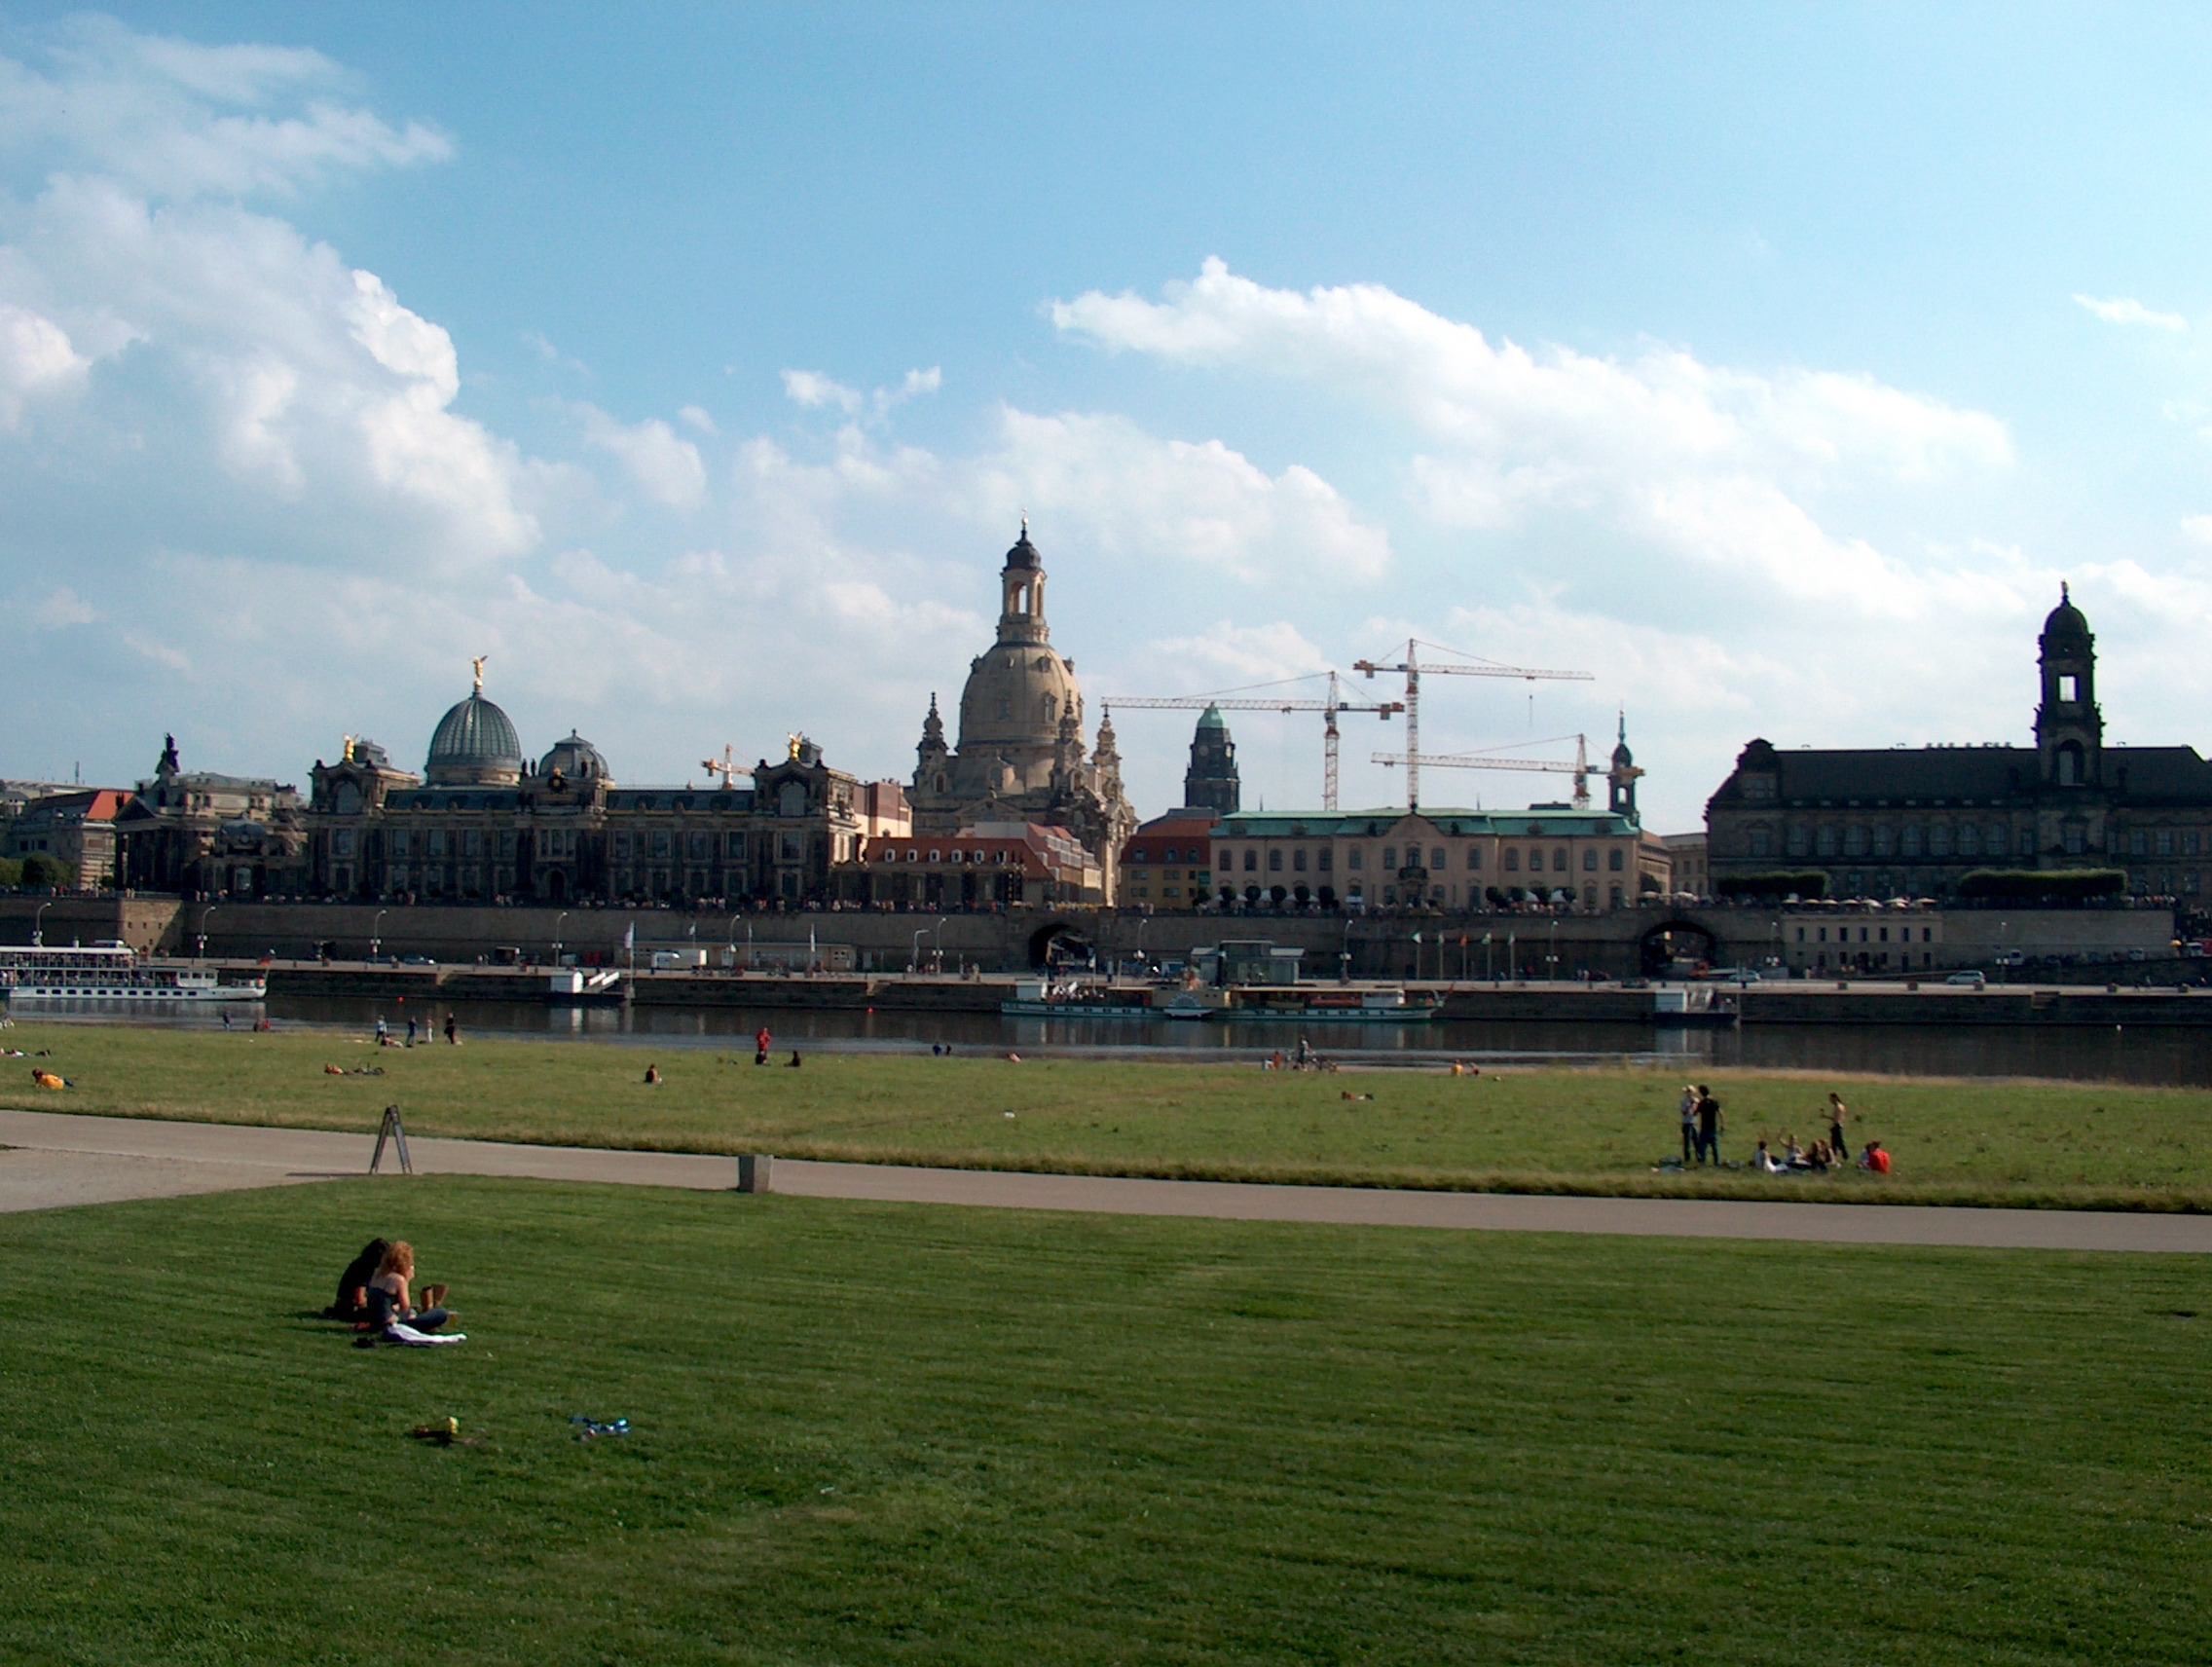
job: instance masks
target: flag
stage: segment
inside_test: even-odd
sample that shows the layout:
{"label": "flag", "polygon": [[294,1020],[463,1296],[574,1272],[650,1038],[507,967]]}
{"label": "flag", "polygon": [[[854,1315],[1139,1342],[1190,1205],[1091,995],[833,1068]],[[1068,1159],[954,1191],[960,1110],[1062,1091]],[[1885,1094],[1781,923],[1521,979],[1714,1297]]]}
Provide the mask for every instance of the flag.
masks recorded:
{"label": "flag", "polygon": [[1418,932],[1412,936],[1412,942],[1418,945],[1423,942],[1421,934]]}

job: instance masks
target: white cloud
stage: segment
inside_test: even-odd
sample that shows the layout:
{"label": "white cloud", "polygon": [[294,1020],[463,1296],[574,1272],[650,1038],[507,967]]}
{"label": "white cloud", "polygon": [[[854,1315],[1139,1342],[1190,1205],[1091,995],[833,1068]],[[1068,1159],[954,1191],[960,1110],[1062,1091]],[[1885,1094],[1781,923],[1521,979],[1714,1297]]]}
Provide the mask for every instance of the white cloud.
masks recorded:
{"label": "white cloud", "polygon": [[703,408],[695,404],[688,404],[679,409],[679,418],[699,432],[711,436],[719,435],[720,431],[710,414]]}
{"label": "white cloud", "polygon": [[2188,318],[2178,314],[2154,312],[2133,298],[2100,299],[2078,293],[2073,297],[2078,303],[2100,319],[2117,324],[2145,326],[2183,333],[2189,329]]}
{"label": "white cloud", "polygon": [[100,616],[68,586],[55,588],[31,612],[34,622],[51,630],[92,623]]}
{"label": "white cloud", "polygon": [[67,333],[54,321],[24,308],[0,301],[0,428],[15,430],[21,426],[25,405],[32,396],[81,384],[89,362],[77,353]]}
{"label": "white cloud", "polygon": [[865,394],[818,372],[787,369],[781,373],[787,397],[809,410],[832,407],[850,417],[865,413],[880,424],[894,408],[913,398],[938,392],[942,385],[941,369],[934,366],[927,371],[912,368],[896,388],[878,388],[870,394]]}
{"label": "white cloud", "polygon": [[591,405],[579,406],[587,441],[616,457],[634,482],[653,500],[672,508],[688,509],[698,505],[705,493],[705,470],[696,445],[678,436],[668,423],[655,419],[626,426]]}
{"label": "white cloud", "polygon": [[[452,153],[448,140],[417,122],[395,129],[372,113],[331,100],[344,80],[335,65],[315,52],[252,45],[207,47],[178,39],[137,33],[107,18],[74,19],[52,33],[47,55],[55,69],[44,75],[22,62],[0,57],[0,140],[22,161],[92,170],[160,198],[183,198],[206,194],[293,196],[339,174],[443,159]],[[299,104],[289,112],[269,109],[281,101]]]}
{"label": "white cloud", "polygon": [[1216,567],[1249,583],[1299,575],[1364,584],[1380,576],[1389,565],[1389,540],[1382,530],[1359,523],[1343,498],[1320,475],[1297,463],[1272,476],[1216,439],[1196,443],[1157,438],[1123,417],[1091,414],[1035,415],[1005,407],[1000,414],[1000,447],[979,461],[974,489],[989,513],[1004,521],[1025,509],[1082,529],[1082,537],[1106,554],[1141,561]]}
{"label": "white cloud", "polygon": [[1489,530],[1521,529],[1547,515],[1586,520],[1785,595],[1814,596],[1877,612],[1896,612],[1915,584],[1904,568],[1863,539],[1829,532],[1806,505],[1807,496],[1839,485],[1888,480],[1923,483],[2005,467],[2012,458],[2009,436],[1999,420],[1854,375],[1796,370],[1767,375],[1706,365],[1680,350],[1654,349],[1628,364],[1555,347],[1531,351],[1441,316],[1377,284],[1296,291],[1267,289],[1209,259],[1196,280],[1168,284],[1162,302],[1091,292],[1051,308],[1062,333],[1114,351],[1296,379],[1336,396],[1382,408],[1427,443],[1406,465],[1419,501],[1443,525]]}

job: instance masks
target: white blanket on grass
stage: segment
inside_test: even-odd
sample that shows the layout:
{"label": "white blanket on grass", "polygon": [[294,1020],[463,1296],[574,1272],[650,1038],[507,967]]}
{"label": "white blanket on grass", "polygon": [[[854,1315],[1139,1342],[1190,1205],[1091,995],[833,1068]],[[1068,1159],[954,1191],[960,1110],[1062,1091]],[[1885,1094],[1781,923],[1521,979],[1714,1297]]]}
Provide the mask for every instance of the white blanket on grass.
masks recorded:
{"label": "white blanket on grass", "polygon": [[430,1347],[461,1343],[466,1341],[465,1334],[433,1334],[423,1332],[403,1322],[394,1321],[387,1324],[384,1334],[387,1341],[413,1347]]}

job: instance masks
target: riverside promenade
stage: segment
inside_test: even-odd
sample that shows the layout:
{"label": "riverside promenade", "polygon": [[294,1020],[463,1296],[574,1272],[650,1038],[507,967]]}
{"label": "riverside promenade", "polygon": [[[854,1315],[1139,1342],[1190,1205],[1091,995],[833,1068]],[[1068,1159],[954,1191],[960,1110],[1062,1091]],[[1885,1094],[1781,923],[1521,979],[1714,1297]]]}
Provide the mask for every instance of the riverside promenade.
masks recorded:
{"label": "riverside promenade", "polygon": [[[772,1190],[789,1196],[854,1201],[1339,1225],[2044,1250],[2212,1253],[2212,1215],[2157,1213],[1567,1197],[1174,1181],[777,1160]],[[361,1177],[375,1143],[369,1134],[0,1110],[0,1213]],[[457,1174],[730,1192],[737,1185],[738,1164],[732,1157],[411,1138],[417,1174]]]}

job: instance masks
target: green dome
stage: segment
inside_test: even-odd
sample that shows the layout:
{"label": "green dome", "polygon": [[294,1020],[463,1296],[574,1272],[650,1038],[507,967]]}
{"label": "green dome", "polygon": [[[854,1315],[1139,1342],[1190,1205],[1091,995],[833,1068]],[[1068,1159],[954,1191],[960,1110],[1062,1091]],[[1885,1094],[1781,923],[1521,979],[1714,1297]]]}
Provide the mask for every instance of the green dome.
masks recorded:
{"label": "green dome", "polygon": [[446,712],[433,733],[424,774],[432,783],[478,783],[518,780],[524,764],[519,735],[505,712],[477,691]]}
{"label": "green dome", "polygon": [[1202,714],[1196,726],[1198,731],[1214,730],[1227,733],[1228,725],[1217,705],[1209,704]]}

